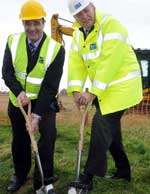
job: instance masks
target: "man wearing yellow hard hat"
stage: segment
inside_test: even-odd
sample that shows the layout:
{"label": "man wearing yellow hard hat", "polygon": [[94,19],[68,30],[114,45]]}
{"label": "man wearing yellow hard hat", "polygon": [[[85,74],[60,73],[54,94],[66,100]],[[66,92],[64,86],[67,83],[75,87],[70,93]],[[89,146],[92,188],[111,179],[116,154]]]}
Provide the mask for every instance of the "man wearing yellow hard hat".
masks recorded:
{"label": "man wearing yellow hard hat", "polygon": [[[8,113],[12,127],[12,152],[14,167],[14,174],[11,179],[10,183],[7,190],[11,192],[17,191],[26,181],[31,167],[31,142],[26,127],[25,121],[21,112],[18,106],[18,102],[19,100],[26,111],[30,101],[32,105],[32,118],[31,116],[32,133],[39,131],[40,133],[40,138],[38,142],[38,146],[40,157],[45,179],[45,184],[47,185],[56,180],[53,173],[53,161],[54,147],[56,136],[56,129],[55,122],[56,114],[59,110],[56,98],[55,97],[57,93],[63,69],[64,57],[64,48],[50,37],[43,31],[45,23],[46,12],[40,2],[35,0],[28,0],[23,5],[21,9],[20,16],[24,28],[24,32],[10,35],[8,38],[4,56],[2,72],[6,84],[10,90],[9,95]],[[37,163],[35,163],[34,178],[34,189],[38,190],[41,184]]]}

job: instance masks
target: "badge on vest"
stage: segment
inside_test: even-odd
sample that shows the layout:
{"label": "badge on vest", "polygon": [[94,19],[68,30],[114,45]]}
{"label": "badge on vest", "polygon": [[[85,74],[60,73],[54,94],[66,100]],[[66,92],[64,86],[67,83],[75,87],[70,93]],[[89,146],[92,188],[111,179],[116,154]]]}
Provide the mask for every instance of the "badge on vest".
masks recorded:
{"label": "badge on vest", "polygon": [[40,56],[38,62],[42,64],[44,64],[45,58]]}
{"label": "badge on vest", "polygon": [[90,43],[90,50],[95,50],[97,47],[96,43],[92,43],[91,45]]}

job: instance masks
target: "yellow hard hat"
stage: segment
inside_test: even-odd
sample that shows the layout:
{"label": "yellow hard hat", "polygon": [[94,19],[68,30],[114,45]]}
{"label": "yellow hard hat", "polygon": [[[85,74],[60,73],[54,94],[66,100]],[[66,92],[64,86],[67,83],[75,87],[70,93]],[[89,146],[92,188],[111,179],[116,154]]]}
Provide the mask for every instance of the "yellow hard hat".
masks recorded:
{"label": "yellow hard hat", "polygon": [[40,19],[46,16],[46,13],[43,6],[36,0],[29,0],[27,1],[23,4],[23,5],[21,9],[20,14],[19,16],[21,20],[31,20]]}

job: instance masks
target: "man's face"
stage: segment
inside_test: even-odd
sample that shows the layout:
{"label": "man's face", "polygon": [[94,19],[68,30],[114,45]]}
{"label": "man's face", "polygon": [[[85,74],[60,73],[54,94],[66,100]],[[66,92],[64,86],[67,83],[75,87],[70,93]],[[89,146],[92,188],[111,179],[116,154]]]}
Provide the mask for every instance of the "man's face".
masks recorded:
{"label": "man's face", "polygon": [[33,42],[35,42],[39,39],[41,38],[43,32],[44,24],[44,19],[39,19],[35,20],[27,20],[23,21],[23,25],[27,36],[29,39],[30,40]]}
{"label": "man's face", "polygon": [[95,9],[94,5],[90,3],[89,5],[77,14],[74,16],[74,17],[79,24],[83,27],[89,29],[94,25],[95,21]]}

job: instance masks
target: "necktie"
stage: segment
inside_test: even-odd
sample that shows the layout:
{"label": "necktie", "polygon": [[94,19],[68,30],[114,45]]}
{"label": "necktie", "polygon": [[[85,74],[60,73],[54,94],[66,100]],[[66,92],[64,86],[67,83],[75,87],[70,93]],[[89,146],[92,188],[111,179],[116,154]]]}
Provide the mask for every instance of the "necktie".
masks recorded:
{"label": "necktie", "polygon": [[86,37],[89,33],[89,30],[87,28],[85,31]]}
{"label": "necktie", "polygon": [[32,57],[33,56],[36,50],[36,48],[34,44],[33,43],[29,43],[29,47],[31,52]]}
{"label": "necktie", "polygon": [[85,29],[84,27],[84,31],[85,37],[87,37],[89,33],[89,29]]}

